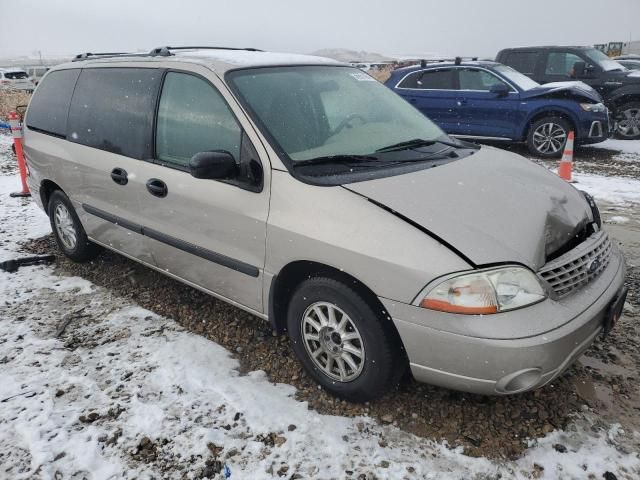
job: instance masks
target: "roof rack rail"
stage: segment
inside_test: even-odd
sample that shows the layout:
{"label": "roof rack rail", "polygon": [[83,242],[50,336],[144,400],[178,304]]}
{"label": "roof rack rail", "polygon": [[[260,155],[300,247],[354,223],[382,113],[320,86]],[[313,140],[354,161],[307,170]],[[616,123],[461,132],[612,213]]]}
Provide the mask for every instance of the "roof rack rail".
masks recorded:
{"label": "roof rack rail", "polygon": [[245,51],[262,52],[263,50],[252,48],[225,47],[209,46],[181,46],[175,47],[166,46],[162,47],[155,48],[148,54],[151,56],[168,56],[172,55],[171,50],[192,50],[197,49],[220,50],[233,50],[238,51],[240,50]]}
{"label": "roof rack rail", "polygon": [[110,57],[126,55],[131,55],[130,53],[122,52],[103,52],[99,53],[85,52],[86,53],[76,54],[72,61],[78,61],[83,60],[94,57]]}
{"label": "roof rack rail", "polygon": [[457,66],[463,61],[478,61],[479,57],[476,56],[472,57],[464,57],[458,56],[454,58],[427,59],[423,59],[419,62],[423,68],[429,63],[433,63],[454,62]]}

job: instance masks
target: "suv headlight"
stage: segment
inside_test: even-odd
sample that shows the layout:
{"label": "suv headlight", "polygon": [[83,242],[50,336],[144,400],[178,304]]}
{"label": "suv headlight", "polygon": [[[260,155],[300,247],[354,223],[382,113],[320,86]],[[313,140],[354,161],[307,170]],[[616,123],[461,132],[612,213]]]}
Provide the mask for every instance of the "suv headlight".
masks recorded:
{"label": "suv headlight", "polygon": [[602,103],[580,103],[581,108],[585,111],[597,113],[606,111],[606,106]]}
{"label": "suv headlight", "polygon": [[526,268],[517,266],[509,266],[458,275],[443,281],[427,291],[419,302],[419,306],[424,308],[452,313],[467,314],[490,314],[512,310],[542,301],[547,297],[546,293],[535,274]]}

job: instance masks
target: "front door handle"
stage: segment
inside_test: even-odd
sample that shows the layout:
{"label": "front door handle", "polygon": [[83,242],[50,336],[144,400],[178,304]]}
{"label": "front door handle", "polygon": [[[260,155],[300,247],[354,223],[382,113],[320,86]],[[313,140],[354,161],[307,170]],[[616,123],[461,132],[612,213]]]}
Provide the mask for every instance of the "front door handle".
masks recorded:
{"label": "front door handle", "polygon": [[166,197],[168,193],[168,189],[166,183],[158,179],[153,178],[148,180],[146,184],[147,190],[153,195],[161,198]]}
{"label": "front door handle", "polygon": [[120,185],[126,185],[128,182],[128,176],[127,171],[121,168],[114,168],[111,173],[111,177],[114,182]]}

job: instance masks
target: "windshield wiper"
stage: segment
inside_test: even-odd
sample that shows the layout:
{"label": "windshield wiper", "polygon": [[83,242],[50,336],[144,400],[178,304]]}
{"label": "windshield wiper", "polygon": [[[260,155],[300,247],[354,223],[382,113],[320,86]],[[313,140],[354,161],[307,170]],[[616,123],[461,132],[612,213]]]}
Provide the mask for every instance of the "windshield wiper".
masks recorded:
{"label": "windshield wiper", "polygon": [[430,146],[435,144],[439,144],[447,146],[454,148],[466,148],[463,144],[455,142],[451,142],[444,140],[428,140],[416,138],[407,141],[401,142],[377,149],[376,152],[379,153],[390,152],[404,150],[426,146]]}
{"label": "windshield wiper", "polygon": [[343,164],[366,162],[376,161],[378,158],[370,155],[356,155],[341,154],[337,155],[332,155],[324,156],[303,160],[293,162],[293,166],[297,167],[309,165],[330,164],[334,163]]}

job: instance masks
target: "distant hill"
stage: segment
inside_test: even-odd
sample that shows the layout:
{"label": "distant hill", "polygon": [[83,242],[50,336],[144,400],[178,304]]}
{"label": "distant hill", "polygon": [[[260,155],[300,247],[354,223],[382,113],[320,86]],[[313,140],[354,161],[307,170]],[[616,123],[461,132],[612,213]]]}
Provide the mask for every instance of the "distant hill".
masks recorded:
{"label": "distant hill", "polygon": [[343,62],[366,62],[370,63],[385,62],[389,62],[395,60],[393,57],[386,56],[375,52],[360,51],[336,48],[334,49],[322,49],[312,52],[311,55],[313,55],[331,58]]}
{"label": "distant hill", "polygon": [[311,55],[321,56],[330,58],[344,62],[373,63],[378,63],[398,61],[401,62],[409,60],[414,60],[436,58],[443,58],[444,55],[432,52],[409,53],[397,54],[382,54],[374,52],[353,50],[338,48],[332,49],[321,49],[311,53]]}

